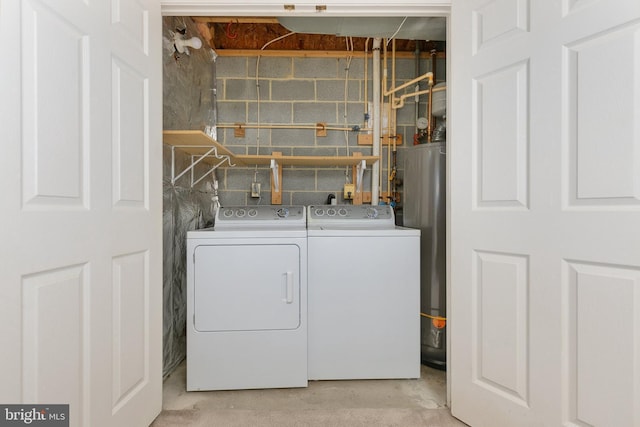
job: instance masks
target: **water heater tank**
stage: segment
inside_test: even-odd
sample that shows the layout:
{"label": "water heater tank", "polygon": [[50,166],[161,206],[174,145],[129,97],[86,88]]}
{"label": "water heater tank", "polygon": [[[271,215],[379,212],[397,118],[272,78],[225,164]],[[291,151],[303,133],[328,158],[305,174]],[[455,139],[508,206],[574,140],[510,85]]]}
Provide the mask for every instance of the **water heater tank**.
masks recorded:
{"label": "water heater tank", "polygon": [[444,89],[439,91],[433,92],[432,99],[432,115],[438,117],[444,116],[446,113],[446,84],[444,81],[433,86],[433,89],[444,88]]}

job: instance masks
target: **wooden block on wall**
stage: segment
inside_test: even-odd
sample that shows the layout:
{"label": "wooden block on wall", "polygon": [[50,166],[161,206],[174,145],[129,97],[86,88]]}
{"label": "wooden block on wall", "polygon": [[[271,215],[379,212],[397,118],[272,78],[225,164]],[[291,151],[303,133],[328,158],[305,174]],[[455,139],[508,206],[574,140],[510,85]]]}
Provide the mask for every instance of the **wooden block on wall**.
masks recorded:
{"label": "wooden block on wall", "polygon": [[319,137],[326,137],[327,135],[327,131],[326,126],[327,128],[327,123],[316,123],[316,136]]}
{"label": "wooden block on wall", "polygon": [[244,138],[245,136],[245,129],[241,123],[235,123],[234,126],[234,137],[239,138]]}
{"label": "wooden block on wall", "polygon": [[357,139],[358,146],[359,145],[372,145],[373,143],[373,135],[371,134],[358,134]]}
{"label": "wooden block on wall", "polygon": [[[392,136],[391,138],[387,135],[382,136],[382,145],[386,145],[393,144],[393,140],[395,139],[395,145],[403,145],[403,135],[399,134]],[[370,134],[359,134],[357,140],[358,145],[373,145],[373,136]]]}

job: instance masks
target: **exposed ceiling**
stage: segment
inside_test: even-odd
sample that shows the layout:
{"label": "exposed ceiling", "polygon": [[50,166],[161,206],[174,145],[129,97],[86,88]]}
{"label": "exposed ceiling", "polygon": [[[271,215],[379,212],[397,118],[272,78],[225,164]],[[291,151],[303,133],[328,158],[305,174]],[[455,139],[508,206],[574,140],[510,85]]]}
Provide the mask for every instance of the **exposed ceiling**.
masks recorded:
{"label": "exposed ceiling", "polygon": [[[440,52],[445,50],[444,40],[446,32],[446,24],[444,18],[416,18],[412,17],[405,19],[401,17],[385,18],[303,18],[228,17],[193,17],[199,28],[200,32],[214,49],[245,49],[258,50],[276,38],[286,35],[292,31],[296,33],[270,44],[268,49],[279,50],[297,50],[338,51],[347,49],[347,37],[352,37],[354,51],[361,51],[365,49],[365,39],[375,37],[390,38],[397,32],[394,38],[396,42],[396,50],[400,52],[414,52],[417,48],[421,51],[429,51],[434,49]],[[367,46],[371,49],[371,41]]]}

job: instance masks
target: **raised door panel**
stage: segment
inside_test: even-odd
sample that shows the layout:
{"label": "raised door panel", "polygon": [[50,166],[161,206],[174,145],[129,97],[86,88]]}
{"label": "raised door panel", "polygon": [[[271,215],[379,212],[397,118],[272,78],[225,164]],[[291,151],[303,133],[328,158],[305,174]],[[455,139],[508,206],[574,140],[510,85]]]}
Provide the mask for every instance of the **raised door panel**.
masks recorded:
{"label": "raised door panel", "polygon": [[[59,208],[83,209],[89,207],[88,193],[89,189],[88,171],[89,137],[89,101],[91,80],[89,70],[91,38],[87,32],[65,18],[61,13],[33,0],[22,2],[22,134],[23,148],[22,167],[23,205],[25,209],[43,209],[47,210]],[[63,107],[60,103],[61,99],[65,100]]]}
{"label": "raised door panel", "polygon": [[88,425],[90,397],[89,388],[90,369],[89,350],[89,322],[90,318],[89,303],[89,265],[82,264],[29,274],[22,277],[23,300],[22,304],[23,322],[23,363],[22,367],[23,389],[22,401],[26,403],[46,403],[69,404],[69,415],[75,425]]}
{"label": "raised door panel", "polygon": [[[630,89],[628,82],[636,80],[640,72],[640,26],[636,23],[631,25],[625,24],[567,44],[564,49],[565,65],[566,93],[565,113],[569,120],[566,125],[565,152],[565,203],[568,208],[581,208],[585,209],[602,208],[614,209],[627,208],[640,209],[640,126],[637,113],[640,109],[640,93]],[[602,64],[607,64],[605,74],[602,69]]]}
{"label": "raised door panel", "polygon": [[529,260],[527,256],[477,251],[474,260],[474,278],[472,295],[474,324],[472,364],[476,383],[492,393],[502,396],[524,407],[528,407],[529,381],[529,304],[528,300],[529,288]]}
{"label": "raised door panel", "polygon": [[[640,376],[632,374],[640,364],[640,355],[637,350],[640,345],[640,338],[637,333],[640,328],[640,267],[632,267],[570,260],[563,262],[563,288],[565,300],[563,330],[565,351],[563,375],[564,385],[564,418],[568,426],[635,426],[638,422],[638,414],[634,412],[634,401],[640,386]],[[602,393],[606,388],[616,392]]]}

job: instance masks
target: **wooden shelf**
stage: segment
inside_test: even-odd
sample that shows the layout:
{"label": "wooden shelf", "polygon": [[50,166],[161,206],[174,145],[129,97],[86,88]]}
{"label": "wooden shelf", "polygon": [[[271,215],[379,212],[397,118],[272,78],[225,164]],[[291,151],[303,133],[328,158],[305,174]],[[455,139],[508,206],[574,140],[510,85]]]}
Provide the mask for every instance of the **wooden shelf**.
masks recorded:
{"label": "wooden shelf", "polygon": [[[225,165],[237,166],[268,165],[271,169],[271,204],[282,204],[282,166],[351,166],[354,177],[358,175],[358,169],[362,175],[360,166],[364,160],[368,166],[378,161],[378,156],[364,156],[359,152],[354,152],[352,156],[283,156],[280,152],[275,152],[270,155],[237,155],[201,131],[193,130],[165,130],[163,134],[163,142],[173,147],[178,148],[193,156],[201,156],[210,152],[211,156],[197,159],[192,156],[191,165],[181,172],[177,174],[175,170],[176,163],[175,158],[175,150],[172,150],[172,174],[171,181],[173,185],[181,176],[190,171],[192,187],[218,167]],[[205,162],[211,164],[211,169],[197,180],[194,176],[195,166],[200,162]],[[363,194],[359,193],[354,196],[354,204],[362,204]],[[216,155],[212,152],[215,147]]]}
{"label": "wooden shelf", "polygon": [[[291,165],[296,166],[351,166],[359,164],[362,160],[366,161],[367,165],[372,165],[378,160],[378,156],[284,156],[262,155],[236,155],[225,147],[201,131],[195,130],[165,130],[163,133],[163,139],[164,143],[180,148],[189,154],[198,155],[204,154],[213,147],[216,147],[218,155],[225,155],[230,157],[231,162],[237,165],[249,166],[254,165],[270,165],[272,159],[276,159],[279,164],[283,166]],[[213,162],[217,163],[217,159],[213,159]],[[208,158],[205,161],[209,163]]]}
{"label": "wooden shelf", "polygon": [[352,166],[358,164],[364,159],[369,166],[379,159],[375,156],[363,156],[359,157],[341,156],[282,156],[260,155],[238,155],[233,158],[238,162],[247,165],[269,165],[272,159],[274,159],[283,166],[289,165],[298,166]]}
{"label": "wooden shelf", "polygon": [[216,147],[218,155],[225,155],[233,158],[235,154],[200,130],[165,130],[163,133],[163,143],[170,145],[175,146],[180,148],[189,154],[198,155],[204,154],[213,147]]}

